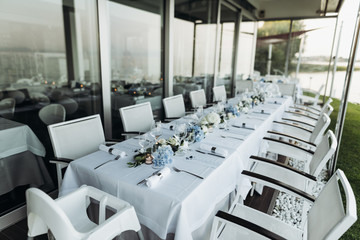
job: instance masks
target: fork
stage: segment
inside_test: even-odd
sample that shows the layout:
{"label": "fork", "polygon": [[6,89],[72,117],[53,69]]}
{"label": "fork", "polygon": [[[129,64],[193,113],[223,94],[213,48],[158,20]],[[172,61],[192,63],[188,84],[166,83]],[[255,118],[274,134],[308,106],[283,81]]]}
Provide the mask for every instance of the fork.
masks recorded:
{"label": "fork", "polygon": [[230,138],[239,140],[244,141],[244,139],[236,137],[230,136],[221,135],[222,138]]}
{"label": "fork", "polygon": [[184,172],[199,178],[201,179],[205,179],[204,178],[200,176],[193,173],[189,172],[185,170],[181,170],[175,167],[172,167],[175,172]]}
{"label": "fork", "polygon": [[95,167],[94,170],[100,167],[109,162],[118,160],[120,157],[120,155],[117,156],[113,159],[107,161]]}

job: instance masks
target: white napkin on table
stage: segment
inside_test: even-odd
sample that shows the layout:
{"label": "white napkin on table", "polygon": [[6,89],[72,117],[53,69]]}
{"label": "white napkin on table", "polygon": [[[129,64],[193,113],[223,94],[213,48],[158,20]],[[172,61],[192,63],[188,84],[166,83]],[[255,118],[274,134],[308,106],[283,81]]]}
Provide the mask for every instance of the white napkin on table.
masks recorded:
{"label": "white napkin on table", "polygon": [[155,187],[160,181],[161,180],[166,177],[171,173],[171,170],[167,167],[165,167],[162,169],[156,174],[152,176],[147,179],[146,178],[146,183],[147,187],[152,188],[150,187]]}
{"label": "white napkin on table", "polygon": [[228,153],[228,151],[227,150],[220,147],[215,147],[215,146],[204,143],[201,143],[200,145],[200,149],[204,150],[208,152],[215,153],[213,154],[219,155],[225,157],[227,157]]}
{"label": "white napkin on table", "polygon": [[100,145],[99,146],[99,150],[101,150],[109,153],[116,156],[120,156],[120,158],[122,158],[126,156],[126,153],[125,152],[115,148],[109,147],[105,146],[107,145],[102,144]]}
{"label": "white napkin on table", "polygon": [[257,128],[257,124],[253,121],[250,119],[242,119],[244,120],[236,121],[233,125],[240,128],[244,128],[253,129],[255,130]]}

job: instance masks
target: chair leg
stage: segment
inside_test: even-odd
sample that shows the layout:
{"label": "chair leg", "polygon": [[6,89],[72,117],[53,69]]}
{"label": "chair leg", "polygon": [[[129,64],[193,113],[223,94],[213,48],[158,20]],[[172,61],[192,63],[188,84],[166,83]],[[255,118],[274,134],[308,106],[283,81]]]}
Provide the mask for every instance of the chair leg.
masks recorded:
{"label": "chair leg", "polygon": [[144,237],[141,229],[137,232],[139,239],[140,240],[144,240]]}

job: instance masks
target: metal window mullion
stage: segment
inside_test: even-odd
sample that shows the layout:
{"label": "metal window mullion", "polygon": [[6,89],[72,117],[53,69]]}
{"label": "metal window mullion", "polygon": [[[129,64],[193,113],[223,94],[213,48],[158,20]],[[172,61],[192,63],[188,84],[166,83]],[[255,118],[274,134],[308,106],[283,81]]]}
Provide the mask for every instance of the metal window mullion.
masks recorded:
{"label": "metal window mullion", "polygon": [[110,92],[111,86],[111,56],[110,52],[111,48],[110,33],[110,16],[107,4],[107,0],[97,0],[98,18],[99,41],[100,53],[100,71],[102,91],[103,108],[104,120],[104,124],[105,134],[106,138],[111,139],[112,137],[112,127],[111,104],[111,96]]}
{"label": "metal window mullion", "polygon": [[165,92],[164,90],[165,97],[168,97],[173,95],[173,70],[174,54],[173,56],[174,50],[173,40],[174,24],[174,8],[175,0],[168,0],[164,1],[165,8],[164,17],[165,15],[164,22],[164,57],[163,55],[164,61],[164,77],[163,77]]}
{"label": "metal window mullion", "polygon": [[342,102],[342,106],[340,106],[341,110],[341,113],[339,113],[339,126],[338,131],[336,134],[337,139],[338,143],[338,146],[335,152],[334,157],[331,168],[331,174],[335,173],[341,142],[342,136],[345,120],[348,102],[348,96],[349,94],[352,77],[352,75],[354,68],[355,63],[358,44],[359,40],[360,24],[360,17],[359,13],[360,9],[360,5],[359,3],[357,19],[354,32],[351,50],[348,62],[347,73],[345,79],[345,87]]}
{"label": "metal window mullion", "polygon": [[235,97],[236,87],[236,86],[237,66],[239,54],[240,38],[240,30],[242,19],[242,10],[238,10],[236,16],[236,20],[234,28],[234,44],[233,42],[234,49],[232,57],[232,80],[231,85],[232,83],[231,90],[231,97]]}

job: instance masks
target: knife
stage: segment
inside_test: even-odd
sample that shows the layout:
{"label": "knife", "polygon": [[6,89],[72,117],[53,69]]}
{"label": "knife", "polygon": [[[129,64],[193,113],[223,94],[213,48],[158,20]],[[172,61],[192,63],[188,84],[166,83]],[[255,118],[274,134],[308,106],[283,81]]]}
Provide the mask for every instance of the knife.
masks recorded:
{"label": "knife", "polygon": [[160,170],[158,170],[154,172],[149,176],[145,178],[136,184],[139,185],[143,183],[149,178],[159,173]]}
{"label": "knife", "polygon": [[218,155],[213,153],[200,151],[201,150],[196,149],[195,151],[196,151],[203,154],[207,154],[222,158],[226,158],[224,156]]}

